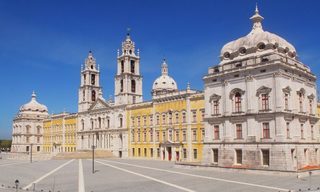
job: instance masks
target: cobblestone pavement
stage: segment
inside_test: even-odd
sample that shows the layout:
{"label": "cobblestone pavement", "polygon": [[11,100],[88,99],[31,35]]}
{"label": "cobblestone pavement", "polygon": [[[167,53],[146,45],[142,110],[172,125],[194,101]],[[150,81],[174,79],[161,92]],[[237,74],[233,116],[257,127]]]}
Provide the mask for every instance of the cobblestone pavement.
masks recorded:
{"label": "cobblestone pavement", "polygon": [[[0,162],[0,191],[7,192],[13,191],[74,192],[104,192],[108,191],[131,192],[150,192],[154,191],[161,192],[181,191],[194,192],[218,192],[222,191],[226,192],[253,191],[251,192],[278,191],[315,191],[320,192],[317,188],[320,187],[320,175],[313,175],[309,177],[298,178],[294,175],[270,174],[239,172],[229,172],[220,170],[208,169],[201,169],[179,168],[175,167],[173,162],[168,162],[152,160],[120,159],[96,159],[94,173],[92,173],[92,161],[84,159],[80,160],[54,160],[34,162],[2,159]],[[15,180],[19,180],[18,190],[16,189]]]}

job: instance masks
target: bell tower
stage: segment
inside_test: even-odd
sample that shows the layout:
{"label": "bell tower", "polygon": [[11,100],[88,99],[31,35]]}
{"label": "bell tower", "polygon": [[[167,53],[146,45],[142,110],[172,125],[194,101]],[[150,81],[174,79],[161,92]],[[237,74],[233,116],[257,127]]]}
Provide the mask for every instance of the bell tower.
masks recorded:
{"label": "bell tower", "polygon": [[87,111],[90,107],[97,99],[101,90],[101,88],[99,82],[100,77],[98,76],[100,75],[99,66],[97,67],[95,58],[94,58],[92,53],[90,50],[88,56],[85,60],[85,65],[81,67],[81,84],[79,89],[78,98],[78,112],[82,112]]}
{"label": "bell tower", "polygon": [[142,77],[140,74],[140,62],[139,49],[136,53],[135,48],[135,43],[131,39],[129,32],[128,31],[125,41],[122,42],[122,47],[121,54],[118,49],[117,64],[117,73],[115,77],[115,105],[128,104],[137,103],[143,101],[142,94]]}

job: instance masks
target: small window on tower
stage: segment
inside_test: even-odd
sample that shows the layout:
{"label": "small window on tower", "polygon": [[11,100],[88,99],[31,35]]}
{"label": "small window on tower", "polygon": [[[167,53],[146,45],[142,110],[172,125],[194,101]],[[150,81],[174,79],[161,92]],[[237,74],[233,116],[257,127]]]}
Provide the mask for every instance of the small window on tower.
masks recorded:
{"label": "small window on tower", "polygon": [[124,71],[124,60],[121,60],[121,73],[125,72]]}
{"label": "small window on tower", "polygon": [[121,80],[120,83],[120,92],[123,92],[123,80]]}
{"label": "small window on tower", "polygon": [[95,101],[96,99],[96,93],[93,89],[92,94],[92,101]]}
{"label": "small window on tower", "polygon": [[131,80],[131,92],[135,93],[136,89],[136,84],[135,80]]}
{"label": "small window on tower", "polygon": [[91,69],[93,69],[93,65],[91,65]]}
{"label": "small window on tower", "polygon": [[131,69],[131,73],[135,73],[135,62],[136,61],[132,60],[130,62]]}
{"label": "small window on tower", "polygon": [[95,75],[93,73],[91,76],[91,84],[94,85],[95,85]]}

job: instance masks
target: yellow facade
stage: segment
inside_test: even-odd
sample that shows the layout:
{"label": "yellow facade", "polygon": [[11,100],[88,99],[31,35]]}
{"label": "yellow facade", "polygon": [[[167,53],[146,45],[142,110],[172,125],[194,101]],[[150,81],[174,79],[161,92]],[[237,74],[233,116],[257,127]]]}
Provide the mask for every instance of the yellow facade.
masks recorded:
{"label": "yellow facade", "polygon": [[43,146],[44,152],[49,153],[68,152],[72,152],[76,151],[76,143],[77,121],[77,115],[75,114],[61,113],[62,114],[52,115],[47,119],[45,119],[43,123],[44,131],[43,137],[44,139],[44,144]]}
{"label": "yellow facade", "polygon": [[165,96],[155,99],[151,102],[145,102],[128,106],[127,111],[127,122],[129,134],[129,156],[134,157],[140,157],[158,159],[180,161],[189,161],[196,162],[201,161],[202,155],[202,150],[204,135],[204,126],[203,122],[204,112],[204,98],[203,93],[192,93],[182,92]]}

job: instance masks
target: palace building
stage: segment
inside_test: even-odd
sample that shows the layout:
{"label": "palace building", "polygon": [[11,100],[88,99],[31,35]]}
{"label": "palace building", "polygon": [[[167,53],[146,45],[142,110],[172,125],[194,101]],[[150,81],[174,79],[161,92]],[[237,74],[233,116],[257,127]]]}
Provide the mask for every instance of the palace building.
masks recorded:
{"label": "palace building", "polygon": [[129,156],[134,157],[141,157],[155,159],[182,161],[200,161],[202,157],[202,144],[204,137],[204,128],[203,124],[204,108],[204,97],[203,93],[199,91],[191,90],[189,84],[186,90],[179,91],[176,83],[173,78],[168,75],[168,66],[164,60],[162,67],[162,75],[154,81],[152,92],[152,100],[127,106],[127,122],[129,134]]}
{"label": "palace building", "polygon": [[224,167],[236,167],[274,170],[295,171],[308,166],[320,166],[320,139],[319,126],[315,124],[320,119],[316,116],[317,110],[316,76],[312,73],[309,67],[298,60],[297,53],[294,46],[278,35],[265,31],[262,25],[263,18],[259,13],[257,7],[254,14],[251,18],[253,25],[252,30],[245,36],[230,42],[223,46],[220,56],[221,60],[219,64],[209,68],[208,73],[203,79],[205,84],[205,136],[203,156],[203,163]]}
{"label": "palace building", "polygon": [[37,102],[34,92],[30,102],[21,107],[13,122],[12,152],[27,152],[31,150],[54,154],[65,152],[88,151],[93,149],[110,152],[117,157],[141,158],[185,162],[195,162],[199,164],[211,166],[270,170],[295,171],[309,167],[320,167],[320,132],[319,117],[320,107],[317,102],[316,77],[307,65],[299,61],[296,48],[282,37],[264,30],[262,24],[263,19],[257,7],[251,19],[253,24],[251,31],[245,36],[225,44],[220,52],[220,63],[209,68],[207,74],[203,77],[204,91],[192,90],[189,83],[184,90],[179,90],[176,81],[170,76],[166,59],[161,65],[161,75],[153,82],[150,101],[143,101],[142,91],[143,79],[140,70],[140,53],[128,32],[117,54],[117,70],[114,80],[114,98],[105,99],[100,81],[100,68],[91,50],[86,58],[80,72],[81,79],[78,91],[78,112],[73,114],[63,113],[48,116],[47,107]]}
{"label": "palace building", "polygon": [[73,114],[65,113],[66,112],[58,114],[51,115],[47,118],[43,120],[43,152],[45,153],[49,153],[56,154],[60,152],[75,152],[76,150],[76,143],[77,121],[77,114]]}

